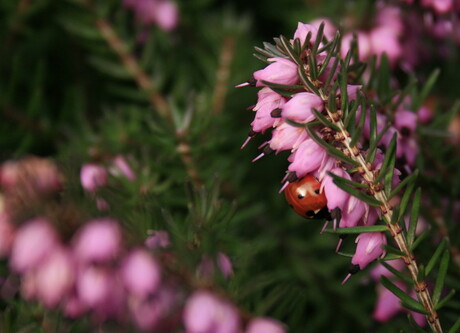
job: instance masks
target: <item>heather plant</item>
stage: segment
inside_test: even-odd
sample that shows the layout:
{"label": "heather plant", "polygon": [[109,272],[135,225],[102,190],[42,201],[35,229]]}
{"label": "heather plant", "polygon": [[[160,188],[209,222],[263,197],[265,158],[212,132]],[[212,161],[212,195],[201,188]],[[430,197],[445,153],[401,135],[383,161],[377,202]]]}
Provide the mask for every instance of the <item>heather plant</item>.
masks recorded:
{"label": "heather plant", "polygon": [[109,0],[21,1],[5,0],[0,5],[0,107],[1,111],[0,218],[0,332],[152,332],[227,333],[448,331],[455,332],[460,328],[458,290],[459,282],[458,219],[460,215],[458,159],[459,132],[456,80],[458,46],[455,35],[457,2],[451,1],[345,1],[265,3],[237,1]]}

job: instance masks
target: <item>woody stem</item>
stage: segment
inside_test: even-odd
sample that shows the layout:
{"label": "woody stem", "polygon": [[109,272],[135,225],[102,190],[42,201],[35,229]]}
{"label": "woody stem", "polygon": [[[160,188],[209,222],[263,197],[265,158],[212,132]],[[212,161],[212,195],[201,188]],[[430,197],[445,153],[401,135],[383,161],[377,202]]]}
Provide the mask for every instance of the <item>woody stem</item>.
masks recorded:
{"label": "woody stem", "polygon": [[[383,218],[389,230],[399,249],[404,255],[402,258],[406,264],[410,272],[411,277],[413,281],[418,298],[427,312],[427,319],[432,330],[438,333],[442,332],[442,328],[439,319],[438,315],[435,309],[425,281],[420,279],[418,275],[419,271],[417,263],[406,239],[405,235],[399,225],[391,223],[394,212],[384,191],[374,184],[376,175],[371,171],[371,166],[365,159],[362,152],[356,146],[352,147],[351,142],[350,134],[346,129],[341,119],[335,116],[330,110],[326,108],[327,114],[335,125],[339,128],[344,140],[343,142],[344,148],[352,159],[359,163],[362,175],[365,180],[369,185],[375,199],[379,200],[382,204],[380,208]],[[323,101],[325,98],[322,95]]]}

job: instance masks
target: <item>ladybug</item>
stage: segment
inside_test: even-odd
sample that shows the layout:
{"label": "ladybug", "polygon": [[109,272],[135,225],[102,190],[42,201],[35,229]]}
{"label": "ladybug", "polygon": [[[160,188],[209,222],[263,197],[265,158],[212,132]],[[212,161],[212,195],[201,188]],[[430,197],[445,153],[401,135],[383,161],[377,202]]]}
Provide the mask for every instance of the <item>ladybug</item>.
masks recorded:
{"label": "ladybug", "polygon": [[312,219],[317,219],[328,218],[330,214],[327,208],[327,199],[324,192],[320,192],[321,183],[316,178],[310,174],[307,174],[306,176],[293,182],[289,183],[285,189],[285,197],[291,207],[300,215],[305,218]]}

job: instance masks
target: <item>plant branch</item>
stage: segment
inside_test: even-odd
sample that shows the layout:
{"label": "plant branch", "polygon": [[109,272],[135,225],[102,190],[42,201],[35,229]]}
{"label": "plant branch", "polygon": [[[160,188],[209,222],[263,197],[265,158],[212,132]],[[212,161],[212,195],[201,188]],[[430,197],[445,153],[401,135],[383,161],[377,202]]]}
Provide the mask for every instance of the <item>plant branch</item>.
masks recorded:
{"label": "plant branch", "polygon": [[224,40],[220,54],[219,60],[219,64],[218,69],[216,73],[216,77],[215,88],[213,94],[212,105],[211,110],[211,114],[219,114],[223,109],[228,89],[228,80],[230,76],[230,67],[233,59],[234,53],[235,40],[233,36],[226,36]]}
{"label": "plant branch", "polygon": [[[359,163],[358,171],[369,186],[371,193],[375,199],[379,200],[382,204],[380,207],[383,219],[387,226],[400,251],[405,254],[402,258],[409,269],[411,277],[414,283],[415,289],[419,299],[427,312],[427,317],[429,324],[434,332],[442,332],[442,328],[439,319],[438,315],[435,309],[425,281],[419,279],[419,271],[417,263],[404,234],[398,223],[392,224],[393,208],[390,204],[388,199],[380,184],[373,184],[379,173],[372,171],[371,165],[367,162],[362,151],[356,147],[351,145],[351,135],[346,129],[342,120],[338,112],[332,113],[326,106],[326,111],[331,120],[340,130],[339,137],[343,144],[343,152],[350,156],[354,160]],[[322,100],[327,102],[327,98],[321,93]]]}
{"label": "plant branch", "polygon": [[[96,22],[97,27],[112,50],[117,54],[126,70],[132,75],[138,85],[147,95],[150,103],[154,109],[156,109],[161,117],[174,126],[175,126],[171,110],[166,100],[156,89],[152,81],[142,69],[137,60],[131,53],[126,45],[116,33],[107,20],[99,18]],[[188,176],[194,185],[198,187],[202,184],[191,153],[191,148],[186,133],[182,131],[175,131],[175,138],[177,142],[176,150],[179,154],[184,165]]]}

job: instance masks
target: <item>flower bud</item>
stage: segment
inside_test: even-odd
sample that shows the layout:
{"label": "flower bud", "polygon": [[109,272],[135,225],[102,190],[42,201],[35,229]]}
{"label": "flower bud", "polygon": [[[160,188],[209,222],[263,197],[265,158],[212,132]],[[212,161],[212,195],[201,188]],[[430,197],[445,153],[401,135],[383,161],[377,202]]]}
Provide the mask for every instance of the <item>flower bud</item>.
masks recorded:
{"label": "flower bud", "polygon": [[150,236],[146,239],[144,244],[148,249],[153,250],[161,248],[166,248],[170,245],[170,241],[168,232],[163,230],[149,230],[148,232]]}
{"label": "flower bud", "polygon": [[91,266],[87,266],[78,274],[76,286],[79,298],[84,306],[90,308],[102,307],[108,298],[110,293],[113,292],[112,285],[113,274],[105,269]]}
{"label": "flower bud", "polygon": [[165,0],[157,1],[154,13],[153,14],[154,21],[157,23],[160,28],[166,31],[170,31],[175,29],[178,24],[179,19],[179,15],[178,10],[176,3],[171,1]]}
{"label": "flower bud", "polygon": [[268,60],[273,62],[263,69],[259,70],[254,73],[254,77],[257,81],[257,86],[265,86],[261,81],[266,81],[271,83],[289,85],[294,85],[298,83],[299,79],[298,74],[298,70],[297,65],[293,62],[287,59],[279,57],[274,58],[269,58]]}
{"label": "flower bud", "polygon": [[[372,316],[376,321],[383,322],[387,322],[395,315],[403,309],[400,303],[400,299],[390,291],[382,285],[378,285],[377,292],[378,296],[374,311]],[[401,289],[405,291],[406,287],[403,282],[399,281],[394,281],[394,284]]]}
{"label": "flower bud", "polygon": [[315,43],[317,36],[318,31],[316,27],[310,24],[307,24],[299,22],[296,30],[294,34],[294,40],[298,38],[302,46],[303,45],[305,41],[308,34],[311,33],[311,35],[310,44],[311,44]]}
{"label": "flower bud", "polygon": [[111,173],[115,176],[123,176],[129,180],[131,181],[135,181],[136,179],[136,175],[126,160],[124,156],[120,155],[117,155],[113,160],[113,162],[114,166],[110,169]]}
{"label": "flower bud", "polygon": [[272,131],[272,137],[269,146],[273,150],[277,153],[284,150],[293,150],[297,149],[300,144],[308,137],[306,130],[302,127],[295,127],[284,122]]}
{"label": "flower bud", "polygon": [[401,56],[402,52],[402,47],[398,39],[393,30],[385,27],[379,27],[372,30],[369,35],[371,46],[372,53],[380,56],[385,52],[391,65],[394,65]]}
{"label": "flower bud", "polygon": [[387,244],[386,238],[384,234],[376,232],[370,233],[361,233],[356,239],[357,247],[354,255],[352,259],[352,265],[359,265],[359,267],[362,271],[370,262],[384,255],[385,253],[383,246]]}
{"label": "flower bud", "polygon": [[285,102],[285,98],[275,92],[269,88],[265,87],[259,91],[258,96],[258,101],[256,105],[253,109],[256,113],[254,120],[251,124],[253,131],[258,132],[263,132],[267,129],[278,124],[280,121],[280,119],[272,117],[271,113],[274,110],[282,107]]}

